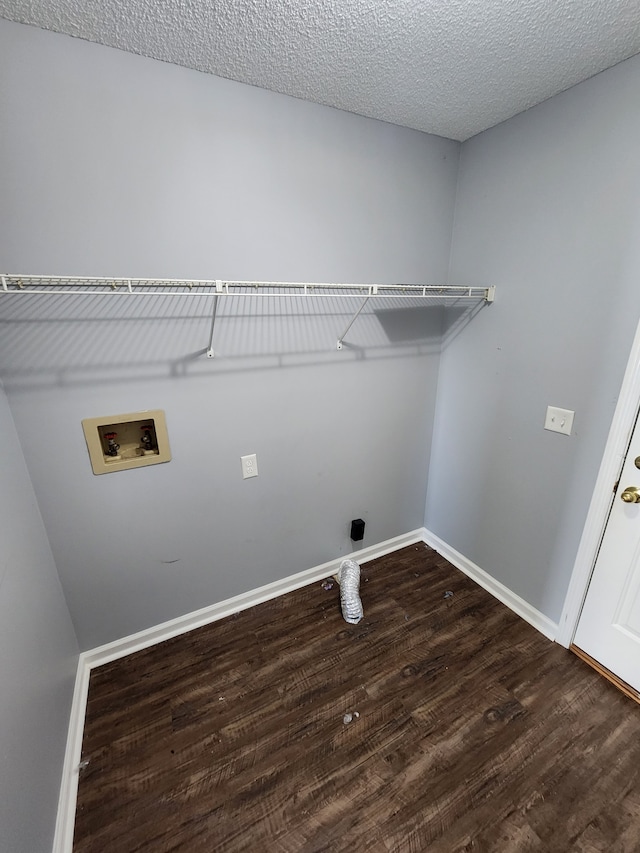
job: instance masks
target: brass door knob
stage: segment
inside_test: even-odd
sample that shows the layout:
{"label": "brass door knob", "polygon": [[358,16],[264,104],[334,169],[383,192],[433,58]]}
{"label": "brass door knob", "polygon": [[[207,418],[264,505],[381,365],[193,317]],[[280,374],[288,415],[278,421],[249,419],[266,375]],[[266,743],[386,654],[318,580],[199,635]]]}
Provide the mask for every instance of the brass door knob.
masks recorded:
{"label": "brass door knob", "polygon": [[629,503],[640,503],[640,491],[638,487],[632,486],[628,486],[621,494],[621,498],[624,502]]}

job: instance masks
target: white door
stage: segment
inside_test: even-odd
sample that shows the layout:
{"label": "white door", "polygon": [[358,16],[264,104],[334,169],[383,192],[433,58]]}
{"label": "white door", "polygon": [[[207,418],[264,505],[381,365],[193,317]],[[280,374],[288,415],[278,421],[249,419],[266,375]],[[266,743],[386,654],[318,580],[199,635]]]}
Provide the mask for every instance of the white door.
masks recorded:
{"label": "white door", "polygon": [[636,690],[640,692],[640,418],[635,426],[592,577],[579,621],[574,644]]}

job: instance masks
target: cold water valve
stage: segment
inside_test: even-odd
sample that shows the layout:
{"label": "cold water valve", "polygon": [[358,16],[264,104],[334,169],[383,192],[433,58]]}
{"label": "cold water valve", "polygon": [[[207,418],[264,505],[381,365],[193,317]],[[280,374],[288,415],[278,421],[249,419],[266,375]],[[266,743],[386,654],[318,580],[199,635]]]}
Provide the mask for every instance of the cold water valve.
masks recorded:
{"label": "cold water valve", "polygon": [[141,439],[141,445],[143,454],[146,455],[153,452],[153,440],[151,432],[151,426],[147,424],[141,427],[142,434]]}

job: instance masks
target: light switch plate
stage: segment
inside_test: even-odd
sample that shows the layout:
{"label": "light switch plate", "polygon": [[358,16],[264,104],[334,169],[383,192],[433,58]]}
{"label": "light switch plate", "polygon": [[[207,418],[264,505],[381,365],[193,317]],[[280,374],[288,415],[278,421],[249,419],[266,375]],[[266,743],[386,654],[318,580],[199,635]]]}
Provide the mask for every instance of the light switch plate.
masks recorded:
{"label": "light switch plate", "polygon": [[551,406],[548,406],[546,415],[544,428],[548,430],[567,435],[571,435],[575,411],[573,411]]}

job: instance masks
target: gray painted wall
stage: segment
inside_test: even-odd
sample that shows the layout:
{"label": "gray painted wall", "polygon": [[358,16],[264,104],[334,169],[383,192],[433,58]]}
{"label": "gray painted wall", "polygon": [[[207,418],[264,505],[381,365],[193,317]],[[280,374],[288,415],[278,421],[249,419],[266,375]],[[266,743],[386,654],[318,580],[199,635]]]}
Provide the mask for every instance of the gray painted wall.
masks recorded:
{"label": "gray painted wall", "polygon": [[[367,311],[349,334],[350,347],[336,353],[335,341],[356,305],[325,298],[305,317],[294,301],[225,304],[216,332],[217,359],[205,360],[210,305],[66,300],[64,306],[4,299],[0,367],[81,647],[92,647],[350,552],[349,521],[360,516],[368,522],[364,546],[422,526],[436,388],[442,315],[438,309],[412,314],[398,304]],[[325,281],[404,282],[443,281],[447,271],[459,144],[50,33],[1,22],[0,37],[3,126],[0,155],[4,202],[0,211],[2,267],[10,272]],[[81,418],[162,407],[166,412],[173,457],[169,464],[97,477],[91,473],[80,424]],[[242,482],[239,455],[257,452],[260,477]]]}
{"label": "gray painted wall", "polygon": [[[490,282],[499,288],[496,304],[481,314],[442,352],[435,435],[430,466],[426,526],[555,621],[559,617],[640,310],[640,159],[637,152],[640,135],[640,57],[636,57],[471,140],[462,146],[450,278],[458,283]],[[574,434],[568,438],[542,429],[547,404],[576,410]]]}
{"label": "gray painted wall", "polygon": [[70,618],[5,394],[0,386],[0,577],[0,811],[0,849],[5,853],[48,853],[51,849],[78,649]]}
{"label": "gray painted wall", "polygon": [[[307,311],[291,300],[225,304],[216,331],[217,360],[204,360],[210,306],[204,303],[6,300],[0,304],[0,368],[81,645],[86,649],[350,551],[348,520],[361,515],[368,521],[366,545],[420,526],[428,474],[427,526],[553,619],[558,618],[640,307],[640,165],[636,153],[640,116],[633,109],[640,79],[637,57],[464,144],[460,168],[450,281],[498,284],[498,301],[465,325],[460,319],[439,344],[446,320],[438,309],[409,313],[401,303],[366,311],[349,335],[350,347],[337,354],[334,341],[354,306],[324,298]],[[4,203],[0,211],[2,269],[37,273],[408,282],[446,279],[459,145],[45,32],[0,21],[0,169]],[[0,517],[4,522],[0,584],[2,770],[0,804],[3,849],[38,851],[50,847],[75,658],[75,639],[5,396],[0,395]],[[149,407],[166,409],[174,460],[167,465],[95,478],[90,471],[79,421],[85,417]],[[575,434],[567,439],[541,429],[548,403],[576,409]],[[239,455],[257,451],[261,477],[242,482]]]}

